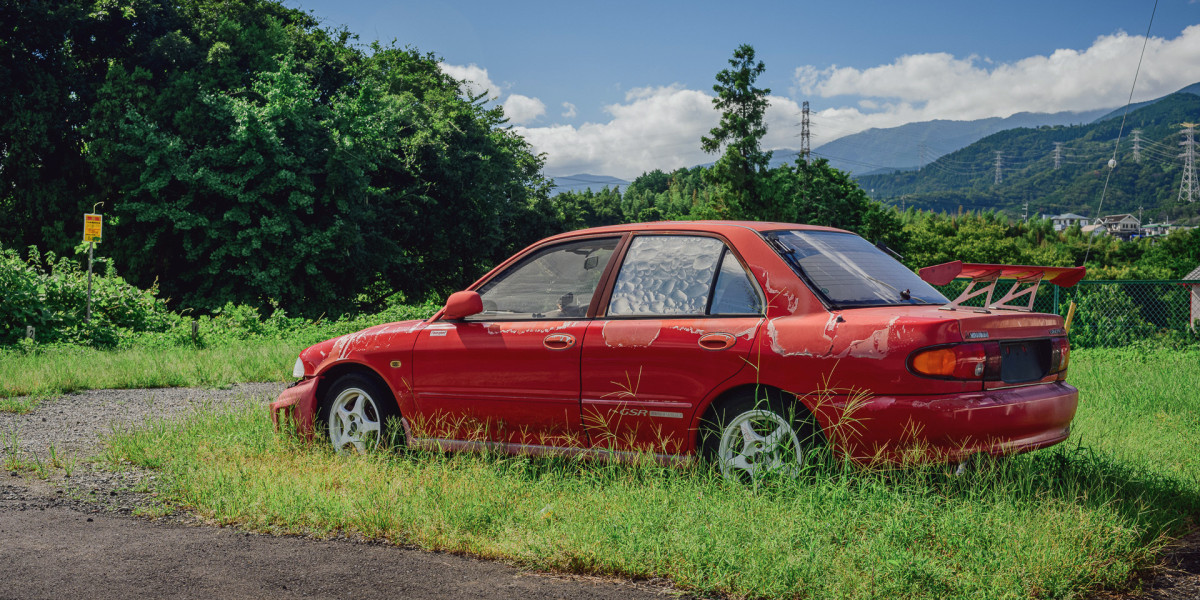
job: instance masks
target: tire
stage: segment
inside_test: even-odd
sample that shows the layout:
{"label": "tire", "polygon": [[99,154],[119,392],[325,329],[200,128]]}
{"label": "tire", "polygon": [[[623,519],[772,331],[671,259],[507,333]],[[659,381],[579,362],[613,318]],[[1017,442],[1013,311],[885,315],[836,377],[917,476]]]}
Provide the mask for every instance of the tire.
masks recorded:
{"label": "tire", "polygon": [[357,374],[348,374],[336,379],[325,395],[318,414],[318,428],[323,431],[335,451],[340,453],[349,452],[364,453],[391,446],[397,434],[403,440],[403,431],[399,423],[400,413],[392,394],[370,378]]}
{"label": "tire", "polygon": [[771,478],[794,478],[815,464],[815,451],[823,445],[819,429],[807,409],[797,401],[783,402],[784,394],[772,388],[760,387],[755,390],[747,390],[724,399],[715,405],[703,430],[702,451],[705,457],[719,468],[723,477],[729,481],[741,483],[755,483]]}

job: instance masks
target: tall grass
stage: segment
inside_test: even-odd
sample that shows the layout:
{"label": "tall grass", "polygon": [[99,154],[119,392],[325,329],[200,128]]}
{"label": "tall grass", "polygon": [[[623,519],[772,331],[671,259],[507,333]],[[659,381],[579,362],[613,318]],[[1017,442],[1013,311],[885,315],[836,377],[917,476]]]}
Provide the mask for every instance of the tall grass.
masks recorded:
{"label": "tall grass", "polygon": [[47,396],[86,389],[182,387],[221,387],[241,382],[280,381],[290,378],[290,367],[302,345],[282,340],[259,340],[242,346],[210,348],[167,347],[159,348],[135,348],[120,350],[102,350],[86,347],[59,347],[49,352],[31,354],[7,353],[0,355],[0,398],[16,396]]}
{"label": "tall grass", "polygon": [[[662,467],[650,461],[629,465],[582,460],[405,451],[346,457],[274,432],[258,404],[201,416],[187,423],[153,423],[147,430],[117,433],[109,441],[108,458],[162,470],[165,494],[213,521],[267,531],[324,534],[341,530],[373,539],[503,559],[537,568],[638,577],[667,577],[685,589],[767,598],[1072,598],[1092,590],[1125,586],[1134,572],[1152,562],[1168,536],[1180,532],[1200,515],[1200,486],[1192,456],[1196,432],[1186,416],[1200,414],[1200,403],[1181,382],[1197,371],[1179,371],[1197,358],[1158,357],[1148,361],[1105,353],[1077,353],[1072,377],[1084,398],[1072,441],[1056,448],[1028,454],[959,478],[938,467],[871,471],[835,464],[801,480],[753,488],[729,484],[705,467]],[[1128,400],[1127,395],[1140,388],[1157,397],[1152,401]],[[1125,382],[1135,376],[1143,381],[1141,388]]]}

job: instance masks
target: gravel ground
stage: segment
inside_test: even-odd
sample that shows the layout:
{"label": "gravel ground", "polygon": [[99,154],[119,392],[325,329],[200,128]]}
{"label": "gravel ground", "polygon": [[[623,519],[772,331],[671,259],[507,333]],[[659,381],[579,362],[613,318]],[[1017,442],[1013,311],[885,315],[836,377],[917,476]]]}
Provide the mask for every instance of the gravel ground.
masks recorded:
{"label": "gravel ground", "polygon": [[[97,469],[86,459],[102,451],[101,436],[118,428],[136,427],[151,418],[181,418],[190,413],[253,399],[265,403],[282,391],[284,383],[242,384],[227,390],[182,389],[96,390],[50,399],[25,416],[0,411],[0,457],[16,452],[28,463],[34,455],[46,463],[53,452],[77,465],[69,478],[58,468],[44,481],[27,472],[3,472],[0,482],[0,599],[80,597],[109,598],[209,597],[436,598],[664,598],[678,595],[664,581],[641,582],[528,573],[504,564],[451,555],[352,540],[314,540],[301,537],[276,537],[206,526],[189,514],[164,510],[152,494],[154,473],[132,471],[114,472]],[[1138,593],[1100,593],[1092,600],[1200,600],[1200,534],[1199,530],[1179,541],[1160,565],[1146,572]],[[156,519],[137,517],[133,514],[154,514]]]}

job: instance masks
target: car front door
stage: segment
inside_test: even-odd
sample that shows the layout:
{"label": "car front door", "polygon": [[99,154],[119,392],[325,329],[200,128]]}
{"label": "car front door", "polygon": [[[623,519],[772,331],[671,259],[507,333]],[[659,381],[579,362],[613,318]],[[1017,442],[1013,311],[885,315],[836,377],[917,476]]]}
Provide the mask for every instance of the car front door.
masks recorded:
{"label": "car front door", "polygon": [[648,451],[660,454],[677,454],[688,449],[689,425],[698,404],[723,382],[747,366],[753,340],[764,318],[762,294],[735,254],[720,238],[696,235],[641,235],[633,237],[617,274],[604,316],[589,323],[582,350],[582,417],[593,446],[620,451]]}
{"label": "car front door", "polygon": [[485,311],[460,321],[438,321],[419,334],[414,353],[414,392],[420,415],[416,437],[537,446],[587,445],[580,414],[580,355],[593,297],[620,237],[601,237],[557,244],[536,250],[478,287]]}

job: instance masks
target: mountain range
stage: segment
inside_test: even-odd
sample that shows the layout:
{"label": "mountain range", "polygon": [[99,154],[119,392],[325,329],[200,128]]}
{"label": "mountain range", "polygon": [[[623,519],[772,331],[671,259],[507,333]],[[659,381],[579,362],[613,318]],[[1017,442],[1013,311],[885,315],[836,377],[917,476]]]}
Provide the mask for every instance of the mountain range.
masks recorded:
{"label": "mountain range", "polygon": [[[888,175],[900,171],[913,171],[966,148],[990,136],[1006,131],[1094,125],[1139,111],[1175,95],[1200,96],[1200,82],[1181,89],[1174,94],[1120,108],[1073,112],[1041,113],[1022,112],[1003,118],[997,117],[967,121],[937,120],[912,123],[890,128],[874,128],[830,141],[815,148],[812,155],[827,159],[831,166],[852,173],[862,182],[868,179],[873,183],[885,180]],[[553,193],[629,186],[630,181],[612,176],[582,173],[554,178],[556,186]],[[796,149],[776,149],[773,154],[772,166],[793,162],[799,153]],[[1191,121],[1200,121],[1200,115],[1193,115]],[[819,132],[819,122],[813,126]],[[1178,139],[1169,144],[1175,146]]]}
{"label": "mountain range", "polygon": [[1200,222],[1200,202],[1181,198],[1181,184],[1185,169],[1181,155],[1184,131],[1180,124],[1200,122],[1200,95],[1186,90],[1199,88],[1193,86],[1130,110],[1123,120],[1110,113],[1090,124],[1010,129],[992,134],[916,169],[899,170],[856,177],[859,185],[876,199],[902,206],[952,213],[961,210],[1000,211],[1018,217],[1071,212],[1087,216],[1121,213],[1142,214],[1143,220],[1167,220],[1189,224]]}

